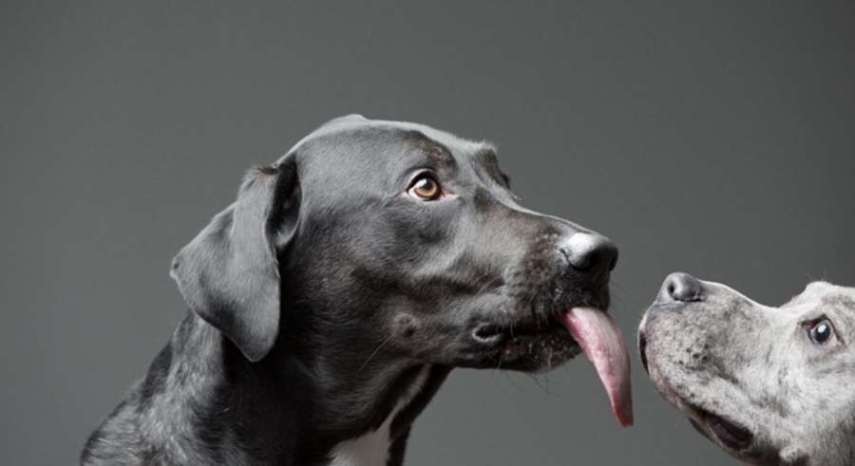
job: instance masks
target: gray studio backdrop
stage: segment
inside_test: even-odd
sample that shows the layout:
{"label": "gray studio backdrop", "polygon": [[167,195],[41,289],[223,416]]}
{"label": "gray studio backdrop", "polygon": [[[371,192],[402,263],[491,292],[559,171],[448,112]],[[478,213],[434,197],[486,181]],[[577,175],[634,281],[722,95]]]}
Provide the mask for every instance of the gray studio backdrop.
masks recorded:
{"label": "gray studio backdrop", "polygon": [[[233,198],[245,168],[275,159],[301,136],[331,117],[351,112],[423,122],[500,145],[500,160],[527,206],[578,221],[612,236],[623,249],[614,280],[615,314],[629,339],[665,274],[676,269],[732,284],[765,303],[779,304],[818,277],[855,286],[855,5],[851,2],[608,2],[594,1],[445,3],[277,2],[58,2],[53,5],[4,1],[0,7],[0,226],[0,353],[0,464],[65,465],[75,461],[84,439],[147,366],[186,311],[167,270],[172,255]],[[409,465],[724,465],[733,463],[703,439],[648,384],[633,353],[637,427],[619,430],[591,366],[581,358],[545,376],[458,370],[416,423],[408,454]]]}

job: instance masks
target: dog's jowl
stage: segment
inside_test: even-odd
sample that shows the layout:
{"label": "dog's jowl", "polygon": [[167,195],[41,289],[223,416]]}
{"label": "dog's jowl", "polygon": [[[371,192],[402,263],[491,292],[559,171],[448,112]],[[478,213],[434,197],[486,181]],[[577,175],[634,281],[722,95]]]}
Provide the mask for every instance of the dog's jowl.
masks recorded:
{"label": "dog's jowl", "polygon": [[90,438],[81,457],[84,464],[253,464],[366,466],[401,465],[410,427],[453,367],[496,368],[528,371],[552,369],[584,350],[600,375],[620,422],[631,423],[628,357],[622,338],[606,311],[609,305],[609,276],[617,261],[617,248],[604,236],[565,220],[521,208],[490,144],[468,141],[423,125],[348,117],[332,120],[300,141],[274,164],[253,169],[246,176],[236,199],[175,256],[171,272],[190,310],[143,378]]}

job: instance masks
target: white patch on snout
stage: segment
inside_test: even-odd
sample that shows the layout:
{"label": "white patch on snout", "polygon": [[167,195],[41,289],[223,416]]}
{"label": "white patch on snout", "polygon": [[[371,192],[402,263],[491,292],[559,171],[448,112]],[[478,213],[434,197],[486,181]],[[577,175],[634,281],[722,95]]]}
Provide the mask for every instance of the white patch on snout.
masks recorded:
{"label": "white patch on snout", "polygon": [[572,257],[581,257],[585,256],[598,246],[602,240],[594,235],[584,232],[579,232],[574,234],[564,241],[560,246],[569,250]]}
{"label": "white patch on snout", "polygon": [[408,405],[423,386],[431,367],[425,366],[416,376],[412,384],[406,388],[400,399],[384,421],[376,430],[368,432],[359,437],[341,442],[334,447],[331,453],[332,460],[329,466],[386,466],[387,462],[389,449],[391,445],[390,431],[391,423],[402,408]]}

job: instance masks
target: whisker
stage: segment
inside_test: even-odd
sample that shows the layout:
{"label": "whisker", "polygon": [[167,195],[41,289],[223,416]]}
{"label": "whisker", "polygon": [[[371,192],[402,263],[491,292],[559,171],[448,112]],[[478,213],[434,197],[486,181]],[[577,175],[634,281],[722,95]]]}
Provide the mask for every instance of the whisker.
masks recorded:
{"label": "whisker", "polygon": [[390,336],[383,340],[374,350],[360,367],[357,372],[358,373],[362,371],[368,364],[371,360],[380,350],[387,343],[391,340],[394,335],[390,335]]}
{"label": "whisker", "polygon": [[538,388],[546,394],[549,395],[549,393],[540,382],[536,377],[535,375],[531,374],[526,374],[530,380],[532,380]]}

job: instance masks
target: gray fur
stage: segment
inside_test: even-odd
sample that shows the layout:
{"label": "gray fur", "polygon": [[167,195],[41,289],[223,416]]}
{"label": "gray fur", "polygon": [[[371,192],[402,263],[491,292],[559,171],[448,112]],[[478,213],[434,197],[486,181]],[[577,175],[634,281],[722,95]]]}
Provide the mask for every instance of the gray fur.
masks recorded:
{"label": "gray fur", "polygon": [[[812,282],[802,293],[780,307],[764,306],[722,284],[697,281],[703,289],[699,299],[682,302],[667,297],[670,276],[659,295],[642,320],[639,333],[650,377],[662,395],[690,418],[701,432],[735,457],[751,464],[768,465],[839,466],[855,464],[855,346],[855,289],[837,286],[824,282]],[[753,435],[750,445],[738,451],[731,448],[716,435],[705,412],[722,417],[750,431]],[[810,323],[827,316],[836,332],[833,341],[819,345],[807,336]]]}

